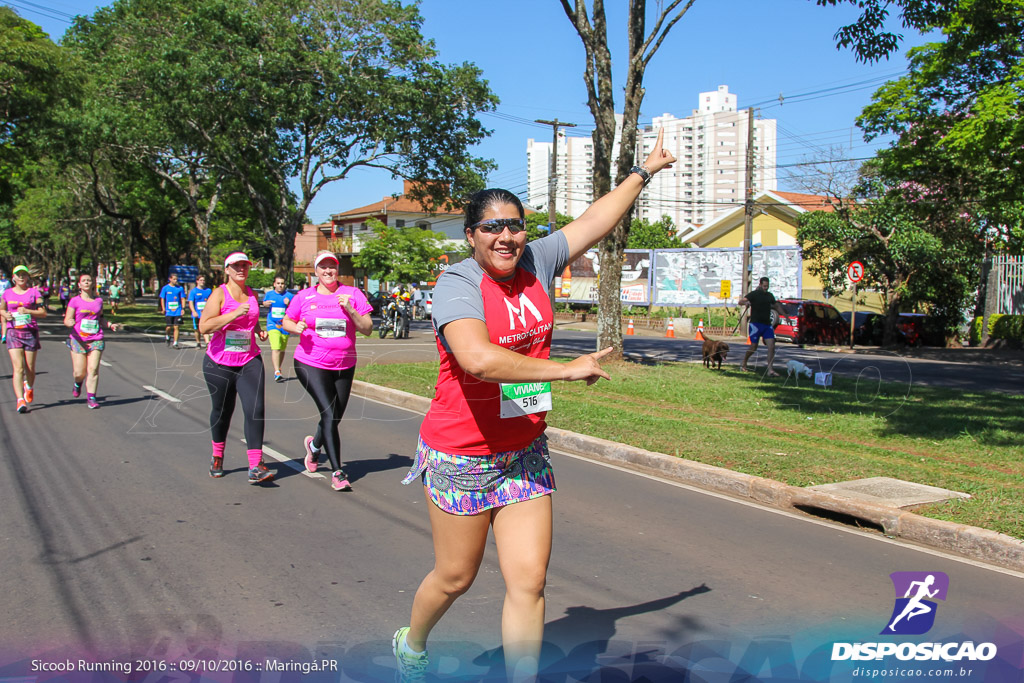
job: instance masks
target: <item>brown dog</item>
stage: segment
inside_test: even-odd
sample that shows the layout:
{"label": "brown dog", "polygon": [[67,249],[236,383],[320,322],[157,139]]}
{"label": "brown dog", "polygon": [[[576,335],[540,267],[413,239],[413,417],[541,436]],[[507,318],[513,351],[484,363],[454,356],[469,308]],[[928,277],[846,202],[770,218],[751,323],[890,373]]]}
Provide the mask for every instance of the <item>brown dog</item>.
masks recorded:
{"label": "brown dog", "polygon": [[717,369],[721,369],[721,365],[727,358],[729,350],[729,345],[725,342],[717,340],[706,339],[703,344],[702,349],[703,363],[706,368],[712,368],[717,361]]}

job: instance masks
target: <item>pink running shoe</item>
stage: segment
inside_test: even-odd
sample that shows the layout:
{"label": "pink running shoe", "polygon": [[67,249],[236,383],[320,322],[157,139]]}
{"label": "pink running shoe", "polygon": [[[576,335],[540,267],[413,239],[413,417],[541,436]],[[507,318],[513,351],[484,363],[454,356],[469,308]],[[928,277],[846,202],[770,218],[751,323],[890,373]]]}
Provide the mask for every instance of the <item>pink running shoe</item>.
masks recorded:
{"label": "pink running shoe", "polygon": [[81,397],[80,396],[82,385],[76,382],[73,383],[72,396],[75,398]]}
{"label": "pink running shoe", "polygon": [[346,475],[343,470],[338,470],[333,473],[331,484],[332,489],[338,491],[347,491],[352,490],[351,484],[348,480]]}
{"label": "pink running shoe", "polygon": [[306,436],[304,439],[304,446],[305,452],[304,463],[307,471],[311,473],[316,472],[319,466],[317,454],[313,452],[312,445],[314,440],[314,436]]}
{"label": "pink running shoe", "polygon": [[96,409],[100,408],[100,405],[94,397],[90,396],[87,399],[86,403],[89,409]]}

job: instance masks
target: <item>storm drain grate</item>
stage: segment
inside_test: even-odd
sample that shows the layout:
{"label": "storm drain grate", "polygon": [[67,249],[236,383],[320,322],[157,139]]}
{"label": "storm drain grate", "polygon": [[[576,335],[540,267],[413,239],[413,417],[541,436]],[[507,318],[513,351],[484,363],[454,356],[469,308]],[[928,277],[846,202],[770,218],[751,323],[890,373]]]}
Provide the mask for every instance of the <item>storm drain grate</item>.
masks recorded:
{"label": "storm drain grate", "polygon": [[950,500],[971,498],[969,494],[887,477],[876,477],[808,487],[808,490],[815,490],[833,495],[896,508],[907,509],[929,504],[944,502]]}

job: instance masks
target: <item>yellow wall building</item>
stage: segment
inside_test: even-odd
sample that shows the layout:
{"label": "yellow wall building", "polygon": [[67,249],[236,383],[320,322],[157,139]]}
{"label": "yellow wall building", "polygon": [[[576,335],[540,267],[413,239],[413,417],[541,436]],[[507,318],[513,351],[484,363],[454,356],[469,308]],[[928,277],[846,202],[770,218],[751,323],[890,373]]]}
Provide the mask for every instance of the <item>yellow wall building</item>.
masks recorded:
{"label": "yellow wall building", "polygon": [[[752,244],[764,247],[796,245],[797,225],[800,215],[809,211],[833,211],[832,207],[827,198],[815,195],[776,191],[765,191],[755,197],[755,213],[752,226]],[[744,226],[744,207],[739,207],[722,215],[686,239],[696,247],[707,248],[738,248],[743,246]],[[852,290],[826,299],[822,290],[822,281],[810,273],[805,261],[803,269],[801,286],[803,298],[829,302],[842,312],[851,310]],[[857,310],[883,312],[883,298],[875,291],[858,291]]]}

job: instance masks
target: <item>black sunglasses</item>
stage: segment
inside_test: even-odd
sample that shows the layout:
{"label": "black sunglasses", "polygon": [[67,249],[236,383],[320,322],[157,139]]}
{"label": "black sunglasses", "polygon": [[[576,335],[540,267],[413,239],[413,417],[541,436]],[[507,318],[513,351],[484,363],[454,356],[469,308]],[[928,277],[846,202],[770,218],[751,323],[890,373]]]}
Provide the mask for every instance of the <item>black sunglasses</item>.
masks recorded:
{"label": "black sunglasses", "polygon": [[523,220],[518,218],[503,218],[501,219],[491,219],[482,221],[470,226],[470,229],[478,229],[484,232],[496,235],[501,234],[505,228],[509,229],[510,233],[517,234],[526,230],[525,224]]}

